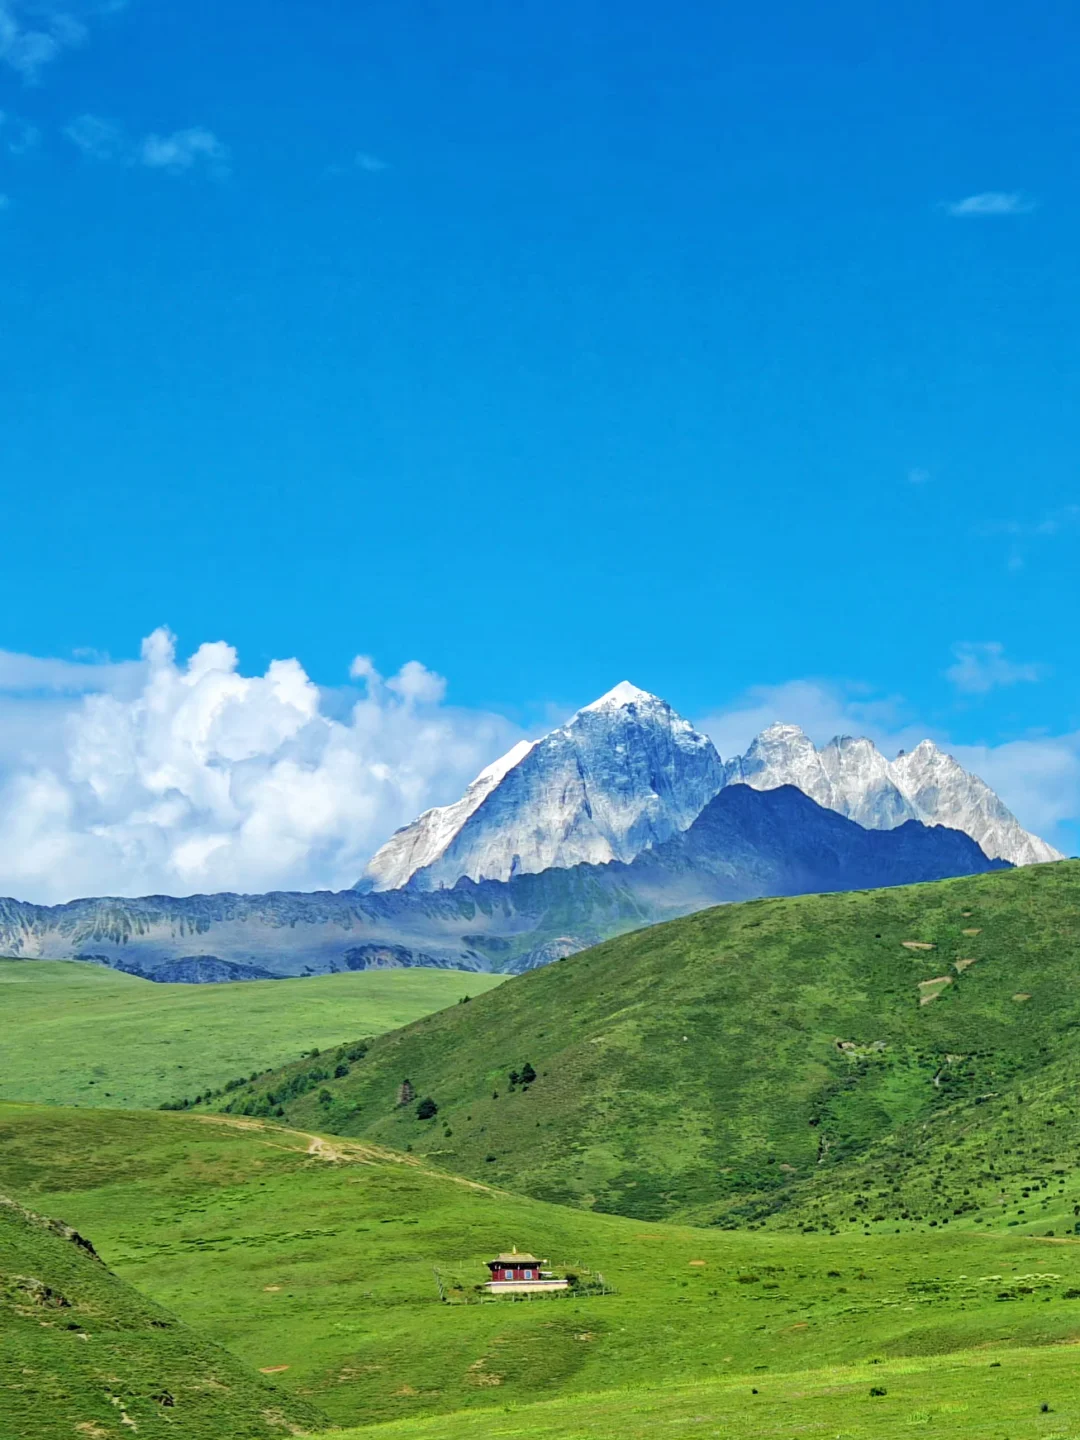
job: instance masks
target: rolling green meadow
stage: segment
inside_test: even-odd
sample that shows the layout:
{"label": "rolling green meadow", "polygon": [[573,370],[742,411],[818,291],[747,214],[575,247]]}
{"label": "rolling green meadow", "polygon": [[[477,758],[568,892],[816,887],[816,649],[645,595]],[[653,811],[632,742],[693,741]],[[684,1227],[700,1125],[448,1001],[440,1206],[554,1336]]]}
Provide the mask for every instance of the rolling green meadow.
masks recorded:
{"label": "rolling green meadow", "polygon": [[[567,1402],[551,1423],[580,1424],[572,1397],[648,1386],[724,1387],[768,1393],[767,1378],[836,1367],[912,1362],[918,1370],[952,1352],[980,1356],[983,1369],[1011,1347],[1064,1347],[1076,1374],[1080,1337],[1080,1245],[1016,1233],[813,1237],[643,1223],[519,1197],[433,1170],[423,1161],[355,1142],[336,1142],[264,1122],[170,1114],[97,1112],[6,1105],[0,1108],[0,1188],[88,1234],[115,1275],[186,1325],[340,1426],[423,1417],[433,1412],[482,1411],[562,1395]],[[602,1272],[615,1294],[521,1302],[467,1303],[491,1253],[515,1242],[581,1274]],[[432,1269],[440,1269],[451,1303],[440,1302]],[[972,1379],[962,1362],[953,1389]],[[930,1379],[923,1388],[924,1409],[936,1393]]]}
{"label": "rolling green meadow", "polygon": [[[22,1208],[0,1208],[0,1438],[109,1440],[133,1432],[242,1440],[268,1433],[452,1440],[461,1437],[843,1436],[858,1440],[925,1433],[999,1440],[1080,1440],[1080,980],[1080,864],[1065,863],[904,889],[754,902],[643,930],[481,992],[482,976],[402,971],[226,986],[162,987],[86,967],[11,963],[0,997],[26,1034],[0,1055],[0,1191]],[[480,1297],[488,1257],[515,1244],[580,1277],[582,1289],[529,1301]],[[187,1057],[179,1094],[153,1040],[161,1033]],[[98,1261],[56,1229],[26,1216],[57,1216],[93,1242]],[[246,1035],[260,1038],[257,1058],[239,1062]],[[246,1071],[258,1078],[226,1092],[222,1080]],[[68,1306],[42,1304],[40,1286],[64,1295]],[[181,1111],[151,1107],[210,1093]]]}
{"label": "rolling green meadow", "polygon": [[51,1104],[153,1107],[295,1058],[300,1052],[396,1028],[430,1012],[493,988],[503,977],[431,969],[375,970],[289,980],[237,982],[206,986],[156,983],[98,966],[76,962],[0,961],[0,1093],[6,1099],[27,1099]]}

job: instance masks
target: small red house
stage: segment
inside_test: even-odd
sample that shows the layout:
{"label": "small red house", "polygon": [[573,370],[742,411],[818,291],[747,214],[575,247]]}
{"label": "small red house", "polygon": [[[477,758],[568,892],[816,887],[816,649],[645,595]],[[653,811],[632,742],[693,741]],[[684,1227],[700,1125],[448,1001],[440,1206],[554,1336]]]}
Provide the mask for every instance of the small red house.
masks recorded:
{"label": "small red house", "polygon": [[510,1252],[501,1254],[487,1262],[491,1277],[485,1288],[494,1293],[526,1293],[536,1291],[549,1291],[567,1289],[569,1283],[565,1278],[555,1277],[551,1271],[541,1268],[545,1262],[528,1253],[518,1253],[515,1248]]}

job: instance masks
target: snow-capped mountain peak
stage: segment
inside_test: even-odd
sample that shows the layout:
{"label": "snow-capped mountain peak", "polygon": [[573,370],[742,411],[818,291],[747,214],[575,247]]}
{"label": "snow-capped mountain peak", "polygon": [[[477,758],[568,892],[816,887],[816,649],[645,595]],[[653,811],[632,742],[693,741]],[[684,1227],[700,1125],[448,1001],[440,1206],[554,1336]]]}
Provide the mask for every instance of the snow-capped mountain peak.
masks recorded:
{"label": "snow-capped mountain peak", "polygon": [[382,891],[407,886],[427,890],[451,887],[461,878],[507,880],[516,874],[634,859],[641,852],[687,829],[723,786],[742,783],[763,791],[791,784],[818,803],[869,829],[890,830],[912,820],[964,831],[991,857],[1023,865],[1062,858],[1051,846],[1027,832],[990,788],[929,739],[891,761],[866,737],[838,736],[819,749],[799,726],[777,722],[760,733],[743,755],[722,763],[711,741],[675,712],[665,700],[624,680],[544,737],[519,743],[480,773],[456,803],[430,810],[395,834],[374,856],[360,886]]}
{"label": "snow-capped mountain peak", "polygon": [[582,709],[587,712],[620,709],[631,705],[668,708],[666,702],[649,692],[643,690],[628,681],[621,681],[609,691]]}
{"label": "snow-capped mountain peak", "polygon": [[523,742],[477,777],[458,803],[427,812],[391,838],[370,861],[365,881],[380,891],[410,884],[426,889],[452,886],[460,878],[505,880],[518,873],[536,873],[549,868],[632,859],[644,849],[688,827],[721,787],[723,767],[712,743],[658,697],[624,681],[573,715],[565,725],[534,742]]}
{"label": "snow-capped mountain peak", "polygon": [[977,841],[989,857],[1022,865],[1063,858],[1052,846],[1026,831],[990,787],[927,738],[891,762],[867,738],[837,737],[818,750],[798,726],[773,725],[759,735],[744,754],[724,765],[725,784],[745,783],[762,790],[792,783],[823,805],[870,829],[891,829],[911,819],[964,831]]}

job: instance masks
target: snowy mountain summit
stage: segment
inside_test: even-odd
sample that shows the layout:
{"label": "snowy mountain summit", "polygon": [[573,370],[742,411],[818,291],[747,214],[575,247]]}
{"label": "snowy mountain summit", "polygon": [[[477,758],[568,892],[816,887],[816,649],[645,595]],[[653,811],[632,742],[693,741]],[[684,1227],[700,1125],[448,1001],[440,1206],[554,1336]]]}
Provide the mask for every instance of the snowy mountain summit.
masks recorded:
{"label": "snowy mountain summit", "polygon": [[393,836],[371,859],[364,882],[375,889],[452,887],[459,878],[506,880],[517,874],[616,860],[630,861],[643,850],[687,828],[723,785],[723,766],[711,740],[696,731],[663,700],[623,681],[548,735],[532,743],[522,742],[480,774],[456,804],[428,811]]}
{"label": "snowy mountain summit", "polygon": [[1024,829],[991,788],[928,740],[890,761],[866,738],[837,737],[819,750],[797,725],[775,724],[759,734],[744,755],[723,763],[710,740],[659,698],[624,681],[542,739],[520,743],[482,772],[456,803],[428,811],[395,834],[374,856],[357,888],[384,891],[406,886],[427,891],[453,887],[459,879],[505,881],[519,874],[618,860],[627,862],[690,827],[708,803],[727,785],[745,784],[762,791],[793,784],[813,800],[870,830],[891,830],[910,820],[959,830],[974,838],[988,857],[1022,865],[1062,859],[1056,850]]}
{"label": "snowy mountain summit", "polygon": [[927,739],[890,762],[867,738],[837,737],[819,750],[798,726],[775,724],[759,734],[745,754],[724,765],[724,784],[744,783],[763,791],[792,783],[820,804],[870,829],[892,829],[911,819],[964,831],[976,840],[988,857],[1022,865],[1050,862],[1064,857],[1040,838],[1027,832],[990,787]]}

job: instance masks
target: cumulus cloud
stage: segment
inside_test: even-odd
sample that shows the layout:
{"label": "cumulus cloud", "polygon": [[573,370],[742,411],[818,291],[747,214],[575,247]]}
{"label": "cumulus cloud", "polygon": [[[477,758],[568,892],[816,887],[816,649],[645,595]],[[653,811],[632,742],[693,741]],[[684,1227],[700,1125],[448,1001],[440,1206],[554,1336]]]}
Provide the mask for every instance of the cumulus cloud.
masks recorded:
{"label": "cumulus cloud", "polygon": [[76,118],[65,130],[65,134],[87,158],[105,162],[113,161],[179,175],[201,168],[215,178],[222,179],[229,175],[229,150],[213,132],[203,127],[192,127],[163,135],[151,134],[140,140],[131,140],[121,125],[90,113]]}
{"label": "cumulus cloud", "polygon": [[1029,213],[1036,208],[1035,202],[1021,192],[988,191],[973,194],[956,201],[946,203],[945,208],[949,215],[958,218],[981,218],[1010,217]]}
{"label": "cumulus cloud", "polygon": [[444,681],[414,661],[385,681],[372,666],[362,672],[366,693],[352,692],[344,709],[316,686],[295,659],[273,661],[262,676],[243,676],[235,650],[223,642],[204,644],[184,663],[177,658],[173,638],[162,629],[145,641],[141,663],[130,667],[90,666],[7,657],[8,692],[0,700],[0,840],[0,893],[54,903],[80,894],[343,888],[354,882],[374,848],[423,809],[455,799],[478,771],[522,736],[503,717],[446,706]]}
{"label": "cumulus cloud", "polygon": [[1003,645],[998,642],[971,643],[965,642],[953,646],[955,661],[945,672],[946,678],[961,692],[967,694],[985,694],[996,688],[1011,686],[1018,683],[1035,683],[1044,677],[1044,668],[1036,664],[1012,662],[1006,658]]}

